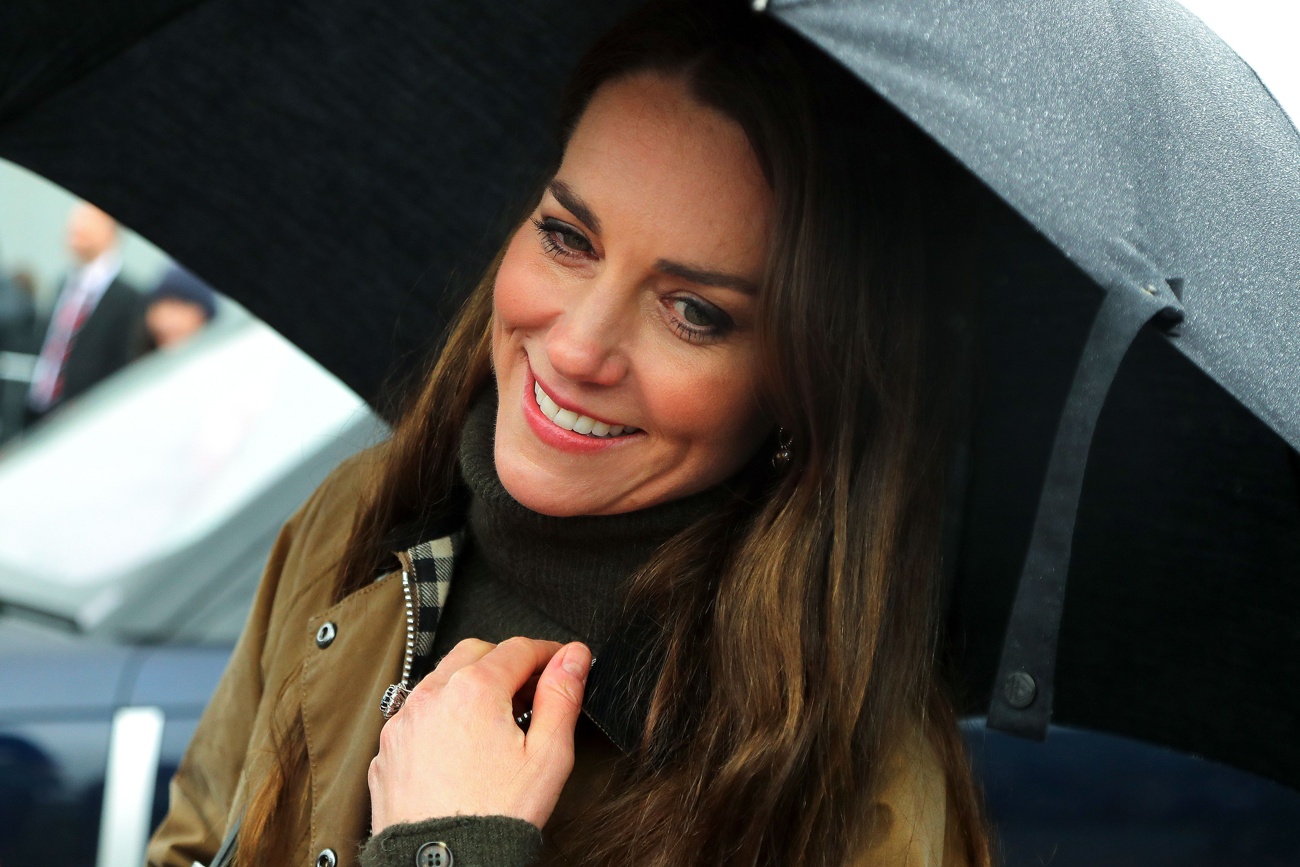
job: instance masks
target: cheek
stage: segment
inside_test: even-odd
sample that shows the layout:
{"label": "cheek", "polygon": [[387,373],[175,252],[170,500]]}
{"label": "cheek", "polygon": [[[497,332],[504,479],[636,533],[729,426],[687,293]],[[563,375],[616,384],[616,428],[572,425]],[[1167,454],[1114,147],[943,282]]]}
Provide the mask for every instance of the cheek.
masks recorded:
{"label": "cheek", "polygon": [[748,459],[766,435],[769,426],[756,398],[755,364],[751,353],[745,351],[711,365],[674,366],[660,374],[658,387],[647,389],[647,393],[656,395],[653,414],[660,419],[664,429],[672,431],[682,447],[689,449],[695,459],[736,468]]}
{"label": "cheek", "polygon": [[546,273],[545,257],[537,256],[530,226],[526,223],[514,235],[501,262],[494,282],[493,307],[498,331],[507,334],[514,330],[534,327],[545,321],[552,300]]}
{"label": "cheek", "polygon": [[519,350],[518,339],[532,317],[528,291],[527,266],[521,228],[512,239],[498,269],[493,288],[493,337],[492,358],[493,366],[499,375],[508,372],[511,359]]}

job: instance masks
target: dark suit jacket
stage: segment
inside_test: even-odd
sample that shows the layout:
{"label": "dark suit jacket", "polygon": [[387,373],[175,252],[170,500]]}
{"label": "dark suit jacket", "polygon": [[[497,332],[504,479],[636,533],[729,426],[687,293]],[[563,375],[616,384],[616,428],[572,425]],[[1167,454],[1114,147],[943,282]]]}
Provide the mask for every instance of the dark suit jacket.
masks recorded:
{"label": "dark suit jacket", "polygon": [[61,395],[55,406],[76,397],[142,354],[144,348],[143,335],[144,300],[142,295],[120,279],[115,279],[107,288],[96,306],[74,338],[64,372],[64,383]]}

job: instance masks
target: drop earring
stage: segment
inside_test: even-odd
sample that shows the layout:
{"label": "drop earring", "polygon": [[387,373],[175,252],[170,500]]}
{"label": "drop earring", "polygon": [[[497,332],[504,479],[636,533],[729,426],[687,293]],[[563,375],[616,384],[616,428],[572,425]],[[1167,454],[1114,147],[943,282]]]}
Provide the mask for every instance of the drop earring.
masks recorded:
{"label": "drop earring", "polygon": [[784,471],[789,464],[792,456],[790,449],[792,442],[792,438],[788,432],[783,428],[778,428],[777,438],[778,446],[771,459],[772,467],[778,471]]}

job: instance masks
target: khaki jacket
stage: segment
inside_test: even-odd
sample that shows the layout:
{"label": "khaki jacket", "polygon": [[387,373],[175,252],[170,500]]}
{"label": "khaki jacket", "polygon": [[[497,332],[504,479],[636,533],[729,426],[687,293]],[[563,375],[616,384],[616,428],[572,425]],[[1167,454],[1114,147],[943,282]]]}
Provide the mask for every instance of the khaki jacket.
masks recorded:
{"label": "khaki jacket", "polygon": [[[170,787],[170,810],[148,847],[148,864],[181,867],[208,863],[278,754],[275,738],[301,712],[310,767],[301,794],[301,819],[308,841],[293,863],[311,865],[324,849],[332,849],[340,867],[356,865],[358,849],[369,835],[368,765],[377,751],[382,720],[378,707],[385,688],[398,679],[405,643],[404,604],[399,575],[388,576],[334,604],[331,599],[334,566],[340,561],[364,482],[375,466],[379,449],[354,457],[333,473],[283,528],[273,549],[245,629]],[[935,754],[920,741],[898,752],[891,784],[868,818],[874,843],[854,863],[908,867],[959,867],[962,863],[948,820],[944,782]],[[554,814],[560,820],[580,810],[600,791],[618,750],[589,726],[580,725],[575,767]],[[325,623],[333,624],[334,639],[321,648],[316,635]]]}

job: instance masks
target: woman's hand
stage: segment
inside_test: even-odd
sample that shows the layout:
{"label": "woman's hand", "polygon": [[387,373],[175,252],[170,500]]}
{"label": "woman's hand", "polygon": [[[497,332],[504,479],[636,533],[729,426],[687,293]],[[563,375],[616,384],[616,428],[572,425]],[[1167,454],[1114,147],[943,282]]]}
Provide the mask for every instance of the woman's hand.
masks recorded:
{"label": "woman's hand", "polygon": [[[397,714],[382,727],[379,754],[371,761],[368,776],[372,808],[372,834],[393,824],[454,815],[502,815],[522,819],[542,828],[552,813],[574,763],[574,732],[592,656],[585,646],[514,637],[498,645],[472,639],[462,641],[413,690]],[[514,696],[537,676],[531,721],[526,735],[515,722]]]}

